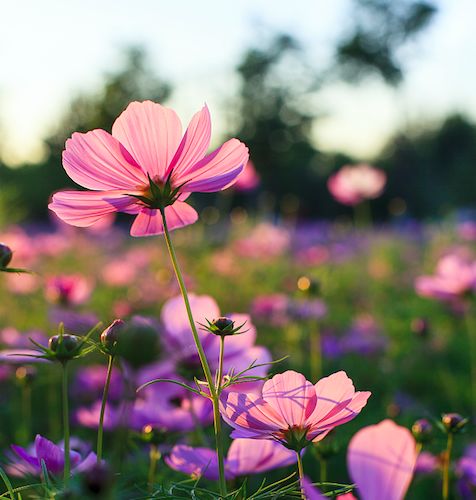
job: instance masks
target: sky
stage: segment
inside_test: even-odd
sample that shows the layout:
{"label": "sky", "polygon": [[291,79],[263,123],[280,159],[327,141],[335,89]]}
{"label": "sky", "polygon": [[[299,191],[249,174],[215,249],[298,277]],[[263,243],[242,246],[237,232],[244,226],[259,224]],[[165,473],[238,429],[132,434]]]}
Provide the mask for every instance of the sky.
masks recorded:
{"label": "sky", "polygon": [[[112,71],[120,64],[121,49],[132,44],[144,45],[152,68],[175,85],[175,91],[170,103],[186,122],[205,101],[210,107],[217,134],[225,128],[227,116],[226,103],[236,92],[237,80],[233,68],[243,51],[268,31],[284,31],[295,35],[305,49],[308,62],[316,69],[324,68],[329,64],[336,41],[351,21],[351,0],[296,0],[292,1],[260,0],[207,0],[200,2],[181,0],[41,0],[0,0],[0,145],[6,161],[12,164],[37,160],[41,155],[41,138],[46,137],[76,92],[97,89],[105,72]],[[395,130],[421,123],[431,123],[453,111],[463,111],[476,120],[476,72],[474,23],[476,8],[474,0],[438,0],[440,10],[429,30],[405,51],[406,80],[397,91],[377,80],[366,81],[357,87],[335,82],[320,91],[313,103],[321,117],[315,124],[314,135],[317,146],[328,151],[340,150],[362,159],[369,159],[378,152]]]}

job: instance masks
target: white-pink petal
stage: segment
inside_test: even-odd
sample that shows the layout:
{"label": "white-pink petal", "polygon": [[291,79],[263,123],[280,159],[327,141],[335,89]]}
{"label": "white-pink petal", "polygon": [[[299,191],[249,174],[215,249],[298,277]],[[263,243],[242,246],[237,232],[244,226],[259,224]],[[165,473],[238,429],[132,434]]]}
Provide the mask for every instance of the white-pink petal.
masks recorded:
{"label": "white-pink petal", "polygon": [[349,445],[347,455],[347,461],[349,473],[353,481],[357,484],[359,497],[363,500],[403,500],[412,479],[417,456],[415,440],[409,430],[396,424],[392,420],[386,419],[378,424],[366,427],[355,434]]}
{"label": "white-pink petal", "polygon": [[182,128],[180,120],[174,111],[159,104],[148,101],[142,102],[132,102],[115,121],[112,128],[112,135],[119,140],[143,170],[156,180],[164,180],[167,169],[176,152],[181,140]]}
{"label": "white-pink petal", "polygon": [[63,165],[69,177],[78,184],[86,188],[94,190],[129,190],[133,192],[141,185],[147,184],[147,179],[145,175],[118,140],[102,129],[97,129],[86,133],[74,133],[71,138],[67,140],[63,156]]}

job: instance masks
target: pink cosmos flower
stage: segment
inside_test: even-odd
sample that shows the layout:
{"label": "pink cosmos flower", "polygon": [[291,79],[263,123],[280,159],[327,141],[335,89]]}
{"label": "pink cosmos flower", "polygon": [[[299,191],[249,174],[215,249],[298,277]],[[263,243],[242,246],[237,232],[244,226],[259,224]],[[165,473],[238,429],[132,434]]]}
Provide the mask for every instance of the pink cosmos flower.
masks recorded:
{"label": "pink cosmos flower", "polygon": [[92,283],[82,275],[78,274],[72,274],[68,275],[59,275],[48,278],[46,282],[45,293],[46,298],[53,303],[58,303],[64,305],[78,305],[84,303],[90,296],[92,289]]}
{"label": "pink cosmos flower", "polygon": [[447,301],[452,301],[459,298],[467,293],[472,292],[476,289],[476,263],[465,256],[457,253],[452,253],[441,258],[438,262],[435,275],[418,277],[415,282],[415,288],[418,294],[424,297],[437,299]]}
{"label": "pink cosmos flower", "polygon": [[347,461],[349,473],[353,481],[358,487],[359,497],[363,500],[403,500],[412,479],[415,465],[417,459],[416,442],[409,430],[396,424],[392,420],[386,419],[378,424],[365,427],[355,434],[349,445],[347,455]]}
{"label": "pink cosmos flower", "polygon": [[[329,498],[329,497],[323,495],[313,484],[306,476],[301,482],[303,491],[307,500],[325,500]],[[345,493],[337,496],[336,499],[339,500],[357,500],[353,493],[349,492],[350,493]]]}
{"label": "pink cosmos flower", "polygon": [[[244,439],[235,439],[230,446],[225,462],[225,474],[228,479],[253,474],[257,474],[295,463],[297,459],[295,453],[276,442],[266,440]],[[207,479],[217,480],[219,476],[216,451],[208,448],[195,448],[184,445],[176,445],[165,459],[166,463],[173,469],[197,477],[202,476]]]}
{"label": "pink cosmos flower", "polygon": [[67,191],[55,193],[49,207],[62,220],[74,226],[88,227],[114,212],[123,212],[137,215],[130,232],[132,236],[145,236],[163,233],[163,223],[160,211],[164,210],[169,230],[194,223],[198,217],[197,211],[184,202],[191,193],[220,191],[232,185],[248,160],[248,148],[236,139],[231,139],[206,156],[210,144],[211,130],[210,114],[206,106],[193,117],[183,137],[181,122],[174,111],[154,102],[132,102],[113,124],[112,135],[100,128],[83,134],[76,133],[67,141],[63,157],[63,165],[69,176],[80,185],[91,191]]}
{"label": "pink cosmos flower", "polygon": [[342,370],[322,379],[314,385],[307,381],[303,375],[293,371],[287,371],[273,377],[263,385],[261,395],[247,394],[231,392],[223,398],[221,408],[222,415],[226,422],[235,429],[231,436],[237,438],[269,439],[279,441],[287,447],[299,451],[313,442],[321,441],[332,429],[353,419],[358,415],[370,396],[370,392],[355,392],[352,382]]}
{"label": "pink cosmos flower", "polygon": [[328,188],[333,197],[339,202],[346,205],[356,205],[365,200],[377,198],[382,193],[386,183],[386,174],[381,170],[366,164],[360,164],[354,166],[348,165],[344,166],[337,172],[328,179]]}

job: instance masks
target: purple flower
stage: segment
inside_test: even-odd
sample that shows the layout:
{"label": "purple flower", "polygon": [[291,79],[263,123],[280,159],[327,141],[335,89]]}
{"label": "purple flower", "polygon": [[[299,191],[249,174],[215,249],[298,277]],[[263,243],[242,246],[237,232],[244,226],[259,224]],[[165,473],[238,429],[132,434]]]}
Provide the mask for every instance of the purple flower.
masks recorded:
{"label": "purple flower", "polygon": [[[49,473],[55,475],[59,475],[63,473],[64,465],[64,450],[61,445],[57,445],[42,436],[37,435],[34,444],[27,449],[16,445],[10,446],[16,455],[15,459],[8,465],[7,472],[12,475],[22,477],[28,475],[40,476],[41,472],[41,462],[43,461]],[[72,473],[79,473],[87,470],[96,463],[96,456],[92,451],[85,456],[76,451],[71,450],[70,455]]]}
{"label": "purple flower", "polygon": [[[72,391],[75,396],[82,400],[94,401],[102,396],[107,372],[106,366],[102,365],[94,365],[90,366],[84,366],[79,368],[76,373]],[[116,401],[120,399],[123,393],[123,381],[120,372],[114,367],[111,376],[108,398],[109,400]]]}

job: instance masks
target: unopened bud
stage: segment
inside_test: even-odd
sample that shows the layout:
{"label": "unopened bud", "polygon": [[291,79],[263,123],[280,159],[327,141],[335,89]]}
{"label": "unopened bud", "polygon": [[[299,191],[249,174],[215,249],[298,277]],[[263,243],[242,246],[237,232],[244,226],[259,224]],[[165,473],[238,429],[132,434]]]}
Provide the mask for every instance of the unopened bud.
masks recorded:
{"label": "unopened bud", "polygon": [[6,268],[9,264],[11,262],[13,253],[9,246],[6,245],[2,243],[0,243],[0,267],[2,268]]}
{"label": "unopened bud", "polygon": [[411,429],[412,433],[418,443],[426,443],[430,441],[432,437],[433,431],[433,427],[429,420],[425,419],[418,419],[413,425]]}
{"label": "unopened bud", "polygon": [[102,344],[106,349],[111,350],[115,347],[118,340],[121,332],[124,328],[125,324],[121,319],[116,319],[101,333],[100,340]]}
{"label": "unopened bud", "polygon": [[463,417],[459,414],[455,413],[446,413],[448,414],[443,414],[441,418],[441,422],[446,432],[451,433],[456,433],[462,430],[467,423],[468,419]]}
{"label": "unopened bud", "polygon": [[219,331],[219,334],[227,335],[227,332],[232,331],[234,327],[234,321],[229,318],[225,317],[221,317],[212,321],[212,325],[217,329],[217,334]]}
{"label": "unopened bud", "polygon": [[49,349],[54,353],[59,361],[66,361],[73,358],[77,352],[79,346],[81,341],[80,337],[74,335],[66,334],[61,335],[55,335],[50,338],[48,344]]}
{"label": "unopened bud", "polygon": [[429,327],[429,323],[427,319],[423,318],[414,318],[411,323],[411,331],[417,335],[418,336],[424,338],[428,336],[430,330]]}

